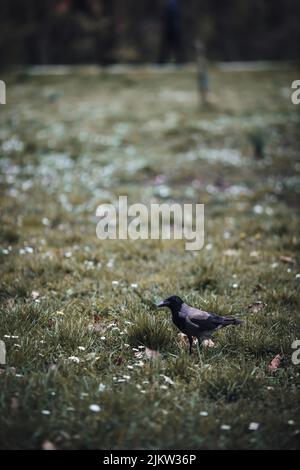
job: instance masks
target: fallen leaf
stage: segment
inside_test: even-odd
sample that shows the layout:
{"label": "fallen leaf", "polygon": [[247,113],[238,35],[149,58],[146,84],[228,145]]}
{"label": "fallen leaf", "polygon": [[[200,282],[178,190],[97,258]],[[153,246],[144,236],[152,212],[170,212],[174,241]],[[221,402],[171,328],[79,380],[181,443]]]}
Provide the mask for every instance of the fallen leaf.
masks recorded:
{"label": "fallen leaf", "polygon": [[189,344],[189,342],[187,336],[182,333],[180,333],[178,334],[180,346],[183,347],[188,346]]}
{"label": "fallen leaf", "polygon": [[38,299],[40,296],[39,292],[35,291],[32,291],[31,294],[31,298],[34,300]]}
{"label": "fallen leaf", "polygon": [[257,313],[258,312],[267,306],[267,304],[266,304],[261,301],[257,301],[252,304],[248,305],[248,309],[252,311],[253,313]]}
{"label": "fallen leaf", "polygon": [[285,263],[291,264],[295,265],[296,264],[296,260],[293,258],[289,256],[280,256],[279,260]]}
{"label": "fallen leaf", "polygon": [[[188,338],[185,334],[181,333],[178,334],[179,338],[179,342],[181,347],[189,347],[189,342]],[[196,341],[195,338],[193,338],[193,345]]]}
{"label": "fallen leaf", "polygon": [[155,359],[159,357],[160,357],[160,353],[159,352],[146,347],[145,350],[145,354],[147,358],[151,359]]}
{"label": "fallen leaf", "polygon": [[280,366],[282,358],[281,358],[280,354],[279,354],[275,356],[268,367],[268,370],[271,372],[275,372]]}
{"label": "fallen leaf", "polygon": [[45,450],[57,450],[55,446],[51,441],[47,440],[45,440],[42,444],[42,449]]}
{"label": "fallen leaf", "polygon": [[138,351],[134,353],[134,356],[139,359],[143,358],[143,357],[145,353],[144,351]]}
{"label": "fallen leaf", "polygon": [[88,330],[92,332],[103,333],[107,330],[106,329],[104,325],[100,322],[101,318],[100,315],[96,314],[94,316],[94,321],[93,323],[88,325]]}
{"label": "fallen leaf", "polygon": [[4,302],[7,307],[8,308],[12,308],[14,306],[15,302],[16,301],[12,298],[8,298],[10,299],[6,299],[5,302]]}
{"label": "fallen leaf", "polygon": [[6,347],[4,341],[0,340],[0,365],[5,365],[6,363]]}

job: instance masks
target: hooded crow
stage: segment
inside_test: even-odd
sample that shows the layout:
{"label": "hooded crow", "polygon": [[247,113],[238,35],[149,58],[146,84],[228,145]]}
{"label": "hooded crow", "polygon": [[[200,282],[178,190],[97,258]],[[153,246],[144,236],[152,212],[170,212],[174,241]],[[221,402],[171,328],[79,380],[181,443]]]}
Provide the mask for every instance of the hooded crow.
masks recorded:
{"label": "hooded crow", "polygon": [[230,325],[237,325],[242,323],[242,321],[237,319],[221,316],[192,307],[183,302],[181,298],[177,296],[171,296],[161,302],[157,305],[158,308],[167,307],[172,311],[172,319],[174,323],[183,333],[187,335],[190,345],[190,355],[192,352],[193,336],[198,338],[198,342],[200,343],[205,339],[209,339],[213,333],[223,327]]}

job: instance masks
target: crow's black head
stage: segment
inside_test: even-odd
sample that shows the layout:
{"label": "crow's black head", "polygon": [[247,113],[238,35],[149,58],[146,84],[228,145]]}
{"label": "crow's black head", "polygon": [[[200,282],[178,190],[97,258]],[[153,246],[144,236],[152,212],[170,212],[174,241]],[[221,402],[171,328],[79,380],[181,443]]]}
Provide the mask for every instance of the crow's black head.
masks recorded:
{"label": "crow's black head", "polygon": [[157,306],[158,308],[167,307],[171,309],[173,311],[180,310],[181,307],[184,302],[183,301],[180,297],[176,296],[171,296],[166,299],[158,304]]}

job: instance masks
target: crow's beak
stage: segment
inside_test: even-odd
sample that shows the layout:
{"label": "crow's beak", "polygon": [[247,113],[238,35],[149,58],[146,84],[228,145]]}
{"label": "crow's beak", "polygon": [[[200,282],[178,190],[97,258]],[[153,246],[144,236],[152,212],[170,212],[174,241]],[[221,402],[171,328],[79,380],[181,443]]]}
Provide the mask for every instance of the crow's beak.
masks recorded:
{"label": "crow's beak", "polygon": [[157,304],[156,305],[157,309],[158,308],[166,307],[167,306],[167,302],[166,301],[162,301]]}

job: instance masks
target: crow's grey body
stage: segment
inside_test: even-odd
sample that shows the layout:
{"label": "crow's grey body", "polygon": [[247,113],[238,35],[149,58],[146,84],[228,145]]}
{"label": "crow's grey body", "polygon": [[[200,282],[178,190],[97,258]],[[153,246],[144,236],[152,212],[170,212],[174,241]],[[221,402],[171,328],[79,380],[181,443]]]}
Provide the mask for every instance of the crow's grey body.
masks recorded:
{"label": "crow's grey body", "polygon": [[187,335],[190,343],[190,354],[192,350],[193,337],[197,337],[200,344],[204,339],[208,339],[216,331],[223,327],[230,325],[236,325],[242,323],[241,321],[234,318],[225,317],[197,309],[186,304],[177,296],[172,296],[159,304],[158,307],[169,307],[172,313],[172,319],[174,323],[183,333]]}

